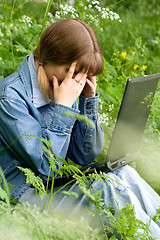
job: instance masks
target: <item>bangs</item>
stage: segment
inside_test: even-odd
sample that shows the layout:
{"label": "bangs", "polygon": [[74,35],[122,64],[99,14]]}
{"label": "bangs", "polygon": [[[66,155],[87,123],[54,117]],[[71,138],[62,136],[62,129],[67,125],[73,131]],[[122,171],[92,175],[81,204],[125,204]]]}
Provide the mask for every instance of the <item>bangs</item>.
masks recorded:
{"label": "bangs", "polygon": [[88,73],[88,75],[96,76],[97,75],[101,74],[103,71],[104,64],[103,61],[101,54],[97,53],[99,52],[97,52],[92,51],[94,52],[87,53],[83,55],[77,59],[77,63],[79,67],[80,71]]}

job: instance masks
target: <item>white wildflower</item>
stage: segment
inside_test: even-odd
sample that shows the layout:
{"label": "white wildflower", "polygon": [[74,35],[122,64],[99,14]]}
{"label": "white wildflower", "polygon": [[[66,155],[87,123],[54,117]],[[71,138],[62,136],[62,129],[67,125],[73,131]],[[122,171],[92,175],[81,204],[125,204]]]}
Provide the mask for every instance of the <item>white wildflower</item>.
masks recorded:
{"label": "white wildflower", "polygon": [[159,42],[156,40],[152,40],[153,45],[154,44],[159,45]]}
{"label": "white wildflower", "polygon": [[13,27],[13,24],[12,22],[9,26],[12,30]]}
{"label": "white wildflower", "polygon": [[102,9],[100,8],[102,7],[100,7],[96,5],[95,7],[94,5],[95,9],[97,9],[100,13]]}
{"label": "white wildflower", "polygon": [[11,31],[8,29],[6,29],[6,36],[10,37],[11,35]]}
{"label": "white wildflower", "polygon": [[14,26],[14,32],[17,33],[18,31],[18,30],[17,26]]}
{"label": "white wildflower", "polygon": [[48,17],[52,18],[53,16],[51,12],[48,12]]}
{"label": "white wildflower", "polygon": [[5,27],[5,23],[3,21],[1,24],[0,22],[0,26]]}
{"label": "white wildflower", "polygon": [[114,21],[114,19],[113,15],[110,15],[111,22],[113,19]]}
{"label": "white wildflower", "polygon": [[101,111],[103,106],[103,101],[99,98],[99,107]]}
{"label": "white wildflower", "polygon": [[60,12],[58,11],[56,11],[55,16],[57,19],[60,19]]}
{"label": "white wildflower", "polygon": [[102,114],[98,114],[99,117],[98,117],[100,124],[102,124],[106,126],[110,125],[109,124],[109,114],[108,113],[104,113]]}
{"label": "white wildflower", "polygon": [[119,20],[120,22],[120,16],[116,13],[110,10],[108,9],[110,8],[102,8],[101,12],[101,16],[103,19],[107,18],[108,19],[115,20]]}
{"label": "white wildflower", "polygon": [[[4,63],[4,62],[2,58],[0,56],[0,61],[3,65]],[[1,44],[0,43],[0,45],[1,45]]]}
{"label": "white wildflower", "polygon": [[89,21],[93,22],[91,21],[95,22],[95,18],[91,15],[88,15],[87,13],[86,17],[90,20]]}
{"label": "white wildflower", "polygon": [[112,111],[114,108],[114,104],[110,104],[112,105],[109,105],[109,111]]}
{"label": "white wildflower", "polygon": [[80,1],[79,6],[83,7],[81,6],[84,6],[82,2],[81,3]]}
{"label": "white wildflower", "polygon": [[99,5],[100,4],[99,1],[93,0],[92,3],[93,5],[97,5],[95,4]]}
{"label": "white wildflower", "polygon": [[77,13],[76,9],[71,6],[67,5],[64,5],[60,4],[61,12],[62,10],[63,15],[71,14],[71,17],[77,18],[78,17],[78,13]]}
{"label": "white wildflower", "polygon": [[72,13],[71,18],[78,18],[78,15],[77,14],[73,14]]}
{"label": "white wildflower", "polygon": [[25,15],[23,15],[19,21],[25,23],[26,23],[30,26],[28,27],[31,27],[32,21],[30,17]]}
{"label": "white wildflower", "polygon": [[0,28],[0,37],[3,37],[4,35],[1,30]]}

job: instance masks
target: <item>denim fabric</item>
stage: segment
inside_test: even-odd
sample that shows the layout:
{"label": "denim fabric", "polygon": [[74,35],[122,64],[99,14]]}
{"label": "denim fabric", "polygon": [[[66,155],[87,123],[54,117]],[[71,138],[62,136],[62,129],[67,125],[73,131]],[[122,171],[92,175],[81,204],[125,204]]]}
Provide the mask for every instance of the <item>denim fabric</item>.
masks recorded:
{"label": "denim fabric", "polygon": [[[155,237],[156,239],[160,239],[160,222],[157,224],[150,218],[156,215],[156,210],[160,205],[160,196],[144,181],[134,169],[129,166],[124,166],[116,170],[107,174],[112,180],[108,186],[107,182],[105,186],[100,183],[94,181],[92,185],[96,190],[102,190],[102,197],[104,202],[108,207],[111,203],[115,211],[115,215],[118,216],[119,209],[122,209],[126,203],[130,203],[134,205],[137,219],[140,219],[142,222],[147,223],[151,220],[150,225],[151,236]],[[71,184],[62,190],[73,191],[78,194],[78,199],[64,195],[60,192],[53,198],[50,211],[51,210],[57,211],[69,216],[80,218],[82,216],[86,218],[92,226],[99,226],[100,223],[98,218],[94,218],[89,215],[86,210],[86,206],[91,206],[88,197],[81,192],[79,188],[76,184]],[[28,202],[32,205],[36,205],[36,194],[34,189],[30,189],[21,196],[20,201],[21,203]],[[40,207],[42,208],[44,202],[39,199]],[[105,223],[108,224],[108,220],[106,216],[103,216]],[[56,192],[60,187],[55,187],[54,191]],[[49,199],[49,192],[48,197]]]}
{"label": "denim fabric", "polygon": [[[16,72],[4,79],[0,81],[0,164],[8,182],[15,185],[13,192],[14,196],[19,199],[19,197],[31,186],[25,183],[26,178],[22,172],[16,166],[21,166],[30,168],[43,179],[47,178],[49,170],[48,156],[44,152],[42,148],[42,141],[37,138],[28,139],[21,135],[33,135],[50,140],[53,147],[52,151],[59,157],[65,158],[69,158],[75,162],[82,165],[86,165],[92,162],[98,155],[101,151],[103,146],[103,140],[104,136],[102,128],[98,122],[98,106],[99,96],[91,98],[86,98],[80,96],[78,105],[77,101],[73,104],[72,108],[70,108],[54,102],[48,104],[45,100],[37,85],[37,74],[34,62],[33,52],[30,56],[26,56]],[[92,128],[81,121],[76,120],[75,118],[63,115],[64,112],[71,112],[75,114],[79,113],[81,114],[85,113],[95,124],[95,128]]]}

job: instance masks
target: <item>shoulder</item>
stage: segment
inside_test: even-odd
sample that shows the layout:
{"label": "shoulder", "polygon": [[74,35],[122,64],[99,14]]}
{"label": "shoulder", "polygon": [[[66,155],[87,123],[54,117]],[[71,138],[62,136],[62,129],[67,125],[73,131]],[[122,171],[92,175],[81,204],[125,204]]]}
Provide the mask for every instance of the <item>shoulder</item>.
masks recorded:
{"label": "shoulder", "polygon": [[25,90],[19,74],[18,71],[17,71],[5,78],[0,81],[0,99],[5,98],[20,98],[20,97]]}
{"label": "shoulder", "polygon": [[28,54],[23,60],[19,66],[17,71],[0,81],[0,98],[5,97],[13,97],[13,98],[17,96],[18,97],[28,96],[31,100],[32,98],[32,88],[30,72],[28,65]]}
{"label": "shoulder", "polygon": [[9,95],[8,94],[8,91],[12,89],[15,89],[16,85],[18,89],[20,87],[18,87],[21,81],[20,77],[18,73],[18,71],[17,71],[7,77],[1,80],[0,83],[0,97],[5,96]]}

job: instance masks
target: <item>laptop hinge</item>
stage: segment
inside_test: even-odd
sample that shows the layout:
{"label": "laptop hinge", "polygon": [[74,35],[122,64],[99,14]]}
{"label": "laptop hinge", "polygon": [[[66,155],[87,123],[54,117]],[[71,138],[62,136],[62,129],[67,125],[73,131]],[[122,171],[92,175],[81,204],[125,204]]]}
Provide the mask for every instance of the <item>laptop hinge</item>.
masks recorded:
{"label": "laptop hinge", "polygon": [[108,168],[112,171],[116,169],[129,163],[130,162],[138,159],[140,155],[140,152],[138,151],[135,153],[130,153],[126,154],[126,156],[122,158],[112,162],[110,161],[107,162],[107,164]]}

